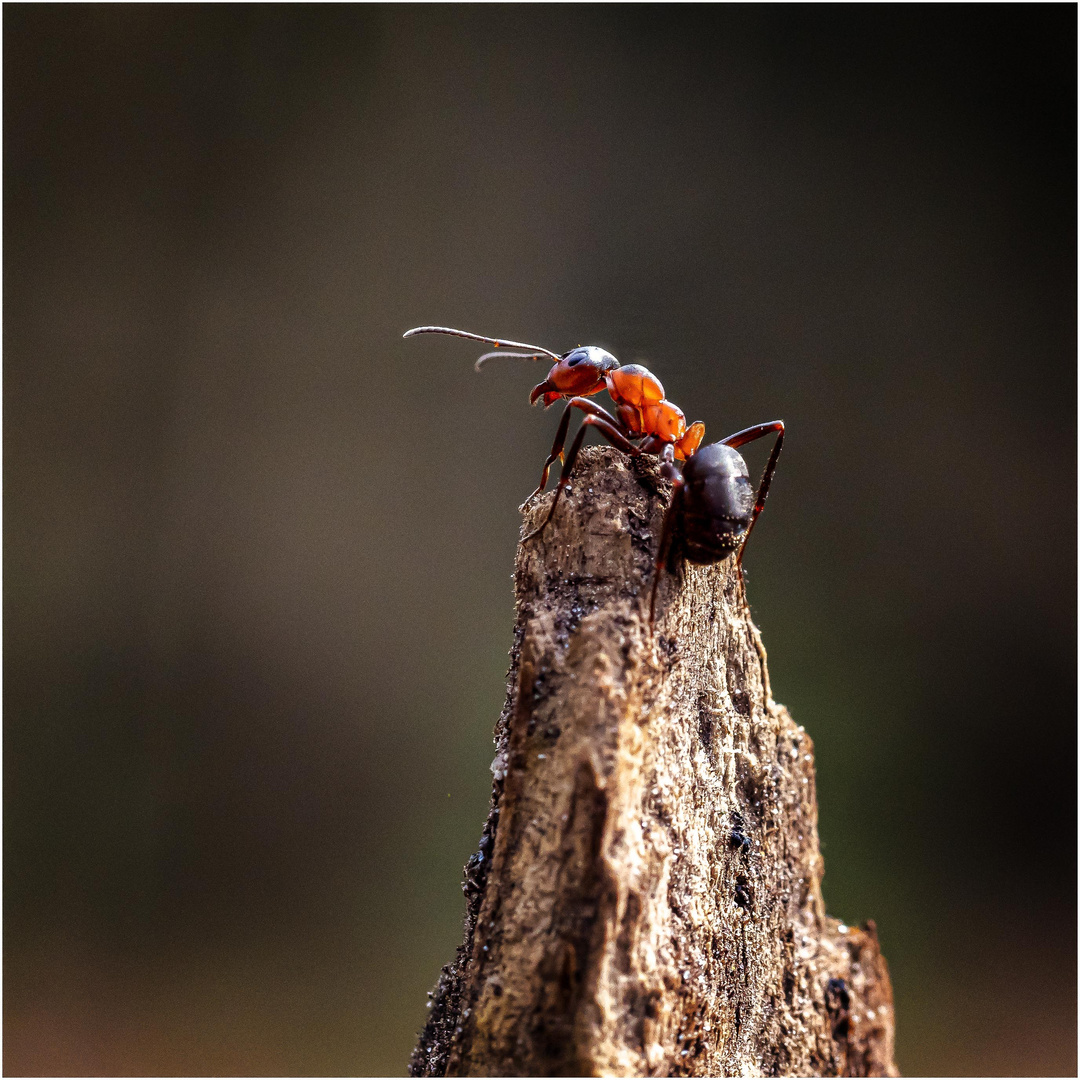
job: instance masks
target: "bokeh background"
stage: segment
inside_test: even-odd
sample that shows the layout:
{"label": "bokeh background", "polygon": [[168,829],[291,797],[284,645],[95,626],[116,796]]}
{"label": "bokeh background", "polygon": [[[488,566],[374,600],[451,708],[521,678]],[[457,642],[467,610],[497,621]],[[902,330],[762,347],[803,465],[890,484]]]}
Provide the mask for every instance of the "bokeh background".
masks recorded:
{"label": "bokeh background", "polygon": [[847,922],[875,917],[895,981],[899,1064],[907,1074],[1076,1074],[1076,16],[1074,6],[5,6],[4,26],[4,1068],[10,1074],[401,1074],[425,1013],[425,994],[460,940],[461,868],[480,836],[512,623],[511,574],[520,502],[533,488],[557,418],[526,406],[543,365],[470,367],[478,349],[446,337],[401,341],[405,328],[438,322],[563,349],[590,342],[649,365],[712,438],[782,416],[790,436],[747,562],[750,597],[770,654],[774,691],[816,740],[828,907]]}

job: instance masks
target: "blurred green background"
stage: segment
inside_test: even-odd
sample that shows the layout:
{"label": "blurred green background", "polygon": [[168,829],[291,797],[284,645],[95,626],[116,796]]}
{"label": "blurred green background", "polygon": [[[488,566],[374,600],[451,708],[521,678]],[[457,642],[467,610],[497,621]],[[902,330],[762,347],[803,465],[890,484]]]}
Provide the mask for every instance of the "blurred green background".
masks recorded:
{"label": "blurred green background", "polygon": [[[4,7],[4,621],[5,1073],[402,1074],[431,986],[460,939],[461,867],[480,837],[512,623],[511,575],[520,503],[533,488],[557,420],[525,400],[543,365],[470,367],[478,349],[451,339],[400,340],[407,327],[438,322],[563,349],[590,342],[650,366],[711,439],[782,416],[789,434],[769,504],[747,556],[750,597],[770,654],[774,691],[817,742],[826,900],[837,917],[877,920],[897,991],[898,1063],[907,1074],[1075,1074],[1076,1066],[1075,6],[24,6]],[[756,472],[769,446],[746,453]]]}

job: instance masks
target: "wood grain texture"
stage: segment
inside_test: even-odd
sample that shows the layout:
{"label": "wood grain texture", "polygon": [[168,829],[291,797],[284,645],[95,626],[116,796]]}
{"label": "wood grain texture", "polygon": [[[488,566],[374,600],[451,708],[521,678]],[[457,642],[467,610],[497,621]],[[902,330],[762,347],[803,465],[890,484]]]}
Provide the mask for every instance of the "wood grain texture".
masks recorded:
{"label": "wood grain texture", "polygon": [[[571,488],[544,535],[518,549],[516,571],[517,614],[506,705],[497,725],[492,802],[479,850],[466,867],[465,941],[432,993],[429,1018],[409,1067],[414,1075],[894,1075],[892,992],[873,924],[851,929],[824,914],[812,740],[771,697],[764,650],[750,618],[734,561],[703,568],[674,559],[674,573],[664,574],[653,632],[646,621],[651,564],[669,491],[653,457],[633,460],[608,447],[583,452]],[[525,508],[525,529],[536,525],[552,497],[549,493]]]}

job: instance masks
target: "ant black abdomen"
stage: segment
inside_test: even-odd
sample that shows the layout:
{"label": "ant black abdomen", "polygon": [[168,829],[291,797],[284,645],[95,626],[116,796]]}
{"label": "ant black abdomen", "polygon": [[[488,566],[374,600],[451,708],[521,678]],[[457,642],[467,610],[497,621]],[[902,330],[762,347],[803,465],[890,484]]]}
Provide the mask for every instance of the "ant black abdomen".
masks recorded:
{"label": "ant black abdomen", "polygon": [[[673,482],[674,492],[664,519],[655,565],[649,608],[649,626],[654,623],[659,581],[675,534],[679,534],[683,555],[690,561],[706,565],[716,563],[736,553],[736,565],[740,564],[747,540],[765,503],[784,437],[784,421],[773,421],[745,429],[717,443],[709,445],[688,456],[680,474],[668,457],[664,457],[660,472]],[[776,434],[776,440],[756,494],[749,481],[747,465],[736,448],[768,434]]]}
{"label": "ant black abdomen", "polygon": [[682,476],[683,484],[680,496],[682,547],[685,557],[696,564],[711,564],[720,561],[739,549],[752,520],[756,495],[750,480],[746,463],[738,452],[723,443],[715,443],[702,448],[684,464]]}

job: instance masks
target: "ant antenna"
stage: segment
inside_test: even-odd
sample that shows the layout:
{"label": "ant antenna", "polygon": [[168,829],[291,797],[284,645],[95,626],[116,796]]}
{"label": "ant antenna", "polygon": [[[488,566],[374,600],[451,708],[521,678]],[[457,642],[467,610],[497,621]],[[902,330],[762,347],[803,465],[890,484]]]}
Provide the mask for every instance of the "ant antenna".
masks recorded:
{"label": "ant antenna", "polygon": [[[523,355],[534,359],[533,354],[542,354],[557,361],[562,360],[559,355],[544,348],[524,343],[483,336],[451,328],[432,326],[425,326],[409,330],[402,337],[407,338],[425,333],[435,333],[464,338],[494,345],[497,349],[503,346],[530,351]],[[478,364],[489,358],[493,354],[486,354],[479,359]]]}

